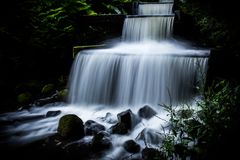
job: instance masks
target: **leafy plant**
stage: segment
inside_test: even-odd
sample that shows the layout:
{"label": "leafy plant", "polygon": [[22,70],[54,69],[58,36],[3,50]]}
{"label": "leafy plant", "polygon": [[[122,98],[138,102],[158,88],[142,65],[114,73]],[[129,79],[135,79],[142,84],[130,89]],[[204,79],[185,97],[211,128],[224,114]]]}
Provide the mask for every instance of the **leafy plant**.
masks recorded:
{"label": "leafy plant", "polygon": [[169,114],[170,118],[170,131],[168,135],[163,146],[165,151],[169,155],[176,156],[184,159],[188,156],[192,156],[194,155],[199,157],[206,156],[211,148],[216,148],[218,143],[233,131],[234,131],[236,126],[240,125],[240,111],[239,107],[240,93],[240,86],[232,87],[229,82],[223,81],[219,81],[221,82],[215,83],[204,91],[202,99],[197,102],[195,107],[180,108],[175,108],[171,106],[163,106]]}

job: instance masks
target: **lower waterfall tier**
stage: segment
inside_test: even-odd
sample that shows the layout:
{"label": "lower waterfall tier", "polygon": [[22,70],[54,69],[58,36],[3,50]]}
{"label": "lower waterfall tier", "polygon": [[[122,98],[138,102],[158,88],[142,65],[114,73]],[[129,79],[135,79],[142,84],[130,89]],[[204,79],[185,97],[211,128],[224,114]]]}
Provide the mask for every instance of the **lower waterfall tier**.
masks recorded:
{"label": "lower waterfall tier", "polygon": [[[127,45],[121,45],[111,49],[91,50],[86,50],[79,53],[73,66],[70,82],[69,102],[72,104],[97,104],[121,106],[137,106],[147,104],[155,106],[159,104],[176,104],[189,101],[196,95],[195,87],[202,84],[203,76],[206,71],[208,58],[203,55],[208,53],[205,51],[183,49],[173,45],[166,46],[168,44],[161,45],[159,44],[157,48],[152,48],[145,44],[145,50],[142,44],[142,49],[132,49],[140,44],[129,44]],[[135,54],[131,54],[131,50],[134,50]]]}

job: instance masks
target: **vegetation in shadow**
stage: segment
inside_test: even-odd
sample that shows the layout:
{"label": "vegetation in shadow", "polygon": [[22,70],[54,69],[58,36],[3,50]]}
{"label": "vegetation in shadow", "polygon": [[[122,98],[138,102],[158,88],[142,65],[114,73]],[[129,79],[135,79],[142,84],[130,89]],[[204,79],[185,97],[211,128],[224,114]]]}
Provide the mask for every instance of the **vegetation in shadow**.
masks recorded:
{"label": "vegetation in shadow", "polygon": [[197,101],[195,108],[187,107],[179,109],[169,106],[163,106],[168,112],[170,117],[169,132],[166,136],[162,148],[164,150],[167,157],[171,157],[177,159],[185,159],[188,157],[199,160],[204,159],[227,159],[235,157],[238,154],[236,145],[239,143],[237,130],[240,126],[240,111],[239,107],[240,93],[240,86],[233,86],[228,82],[224,80],[217,82],[215,82],[202,93],[202,99]]}

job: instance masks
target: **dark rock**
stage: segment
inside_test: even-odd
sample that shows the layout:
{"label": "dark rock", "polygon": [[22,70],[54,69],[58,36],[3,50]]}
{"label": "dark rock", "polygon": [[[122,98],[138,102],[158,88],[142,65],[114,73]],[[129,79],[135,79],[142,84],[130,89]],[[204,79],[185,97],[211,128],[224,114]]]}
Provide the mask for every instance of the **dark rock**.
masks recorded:
{"label": "dark rock", "polygon": [[61,149],[62,150],[64,145],[67,143],[69,143],[64,141],[63,141],[61,136],[60,135],[56,133],[57,134],[54,134],[45,138],[43,144],[42,142],[42,146],[44,146],[44,147],[49,149],[50,150],[54,148],[59,149]]}
{"label": "dark rock", "polygon": [[104,131],[105,129],[106,128],[102,125],[92,120],[88,120],[87,122],[86,120],[84,127],[86,136],[87,135],[92,135],[96,134],[100,131]]}
{"label": "dark rock", "polygon": [[118,123],[112,126],[110,129],[112,132],[112,133],[117,134],[127,134],[136,124],[140,122],[140,120],[134,115],[130,109],[127,110],[122,112],[117,115],[118,119]]}
{"label": "dark rock", "polygon": [[34,103],[36,106],[43,106],[47,104],[56,102],[59,100],[57,98],[53,96],[54,97],[48,97],[36,100]]}
{"label": "dark rock", "polygon": [[129,109],[127,110],[122,112],[117,115],[119,122],[125,124],[125,125],[127,129],[131,129],[132,127],[132,117],[134,116],[131,110]]}
{"label": "dark rock", "polygon": [[110,134],[104,131],[101,131],[96,134],[94,136],[92,140],[92,150],[95,151],[101,151],[109,149],[112,147],[112,143],[111,141]]}
{"label": "dark rock", "polygon": [[146,119],[150,119],[151,118],[157,114],[157,112],[150,107],[151,106],[146,105],[145,106],[139,109],[138,114],[139,116]]}
{"label": "dark rock", "polygon": [[65,146],[64,149],[67,153],[69,155],[72,157],[82,157],[79,159],[83,159],[89,157],[91,153],[91,144],[88,142],[82,141],[77,142],[71,143]]}
{"label": "dark rock", "polygon": [[64,116],[60,118],[57,130],[60,136],[61,135],[63,138],[68,139],[79,139],[83,137],[84,137],[84,128],[83,121],[77,116],[73,114],[67,114],[69,115],[64,115]]}
{"label": "dark rock", "polygon": [[125,141],[123,145],[124,149],[129,152],[132,153],[138,153],[140,150],[140,145],[138,144],[133,140],[127,140],[129,141]]}
{"label": "dark rock", "polygon": [[166,158],[163,153],[157,150],[158,149],[150,148],[144,148],[142,151],[142,159],[145,160],[166,160]]}
{"label": "dark rock", "polygon": [[47,104],[52,103],[58,102],[62,100],[61,95],[59,91],[55,91],[55,93],[48,97],[43,98],[39,99],[38,98],[35,102],[34,100],[34,105],[39,106],[43,106]]}
{"label": "dark rock", "polygon": [[54,117],[59,115],[60,113],[61,115],[61,111],[59,110],[55,111],[49,111],[46,113],[46,117]]}
{"label": "dark rock", "polygon": [[127,128],[127,126],[123,123],[117,123],[117,124],[112,126],[110,129],[113,134],[121,134],[121,135],[129,133],[128,132],[129,128]]}

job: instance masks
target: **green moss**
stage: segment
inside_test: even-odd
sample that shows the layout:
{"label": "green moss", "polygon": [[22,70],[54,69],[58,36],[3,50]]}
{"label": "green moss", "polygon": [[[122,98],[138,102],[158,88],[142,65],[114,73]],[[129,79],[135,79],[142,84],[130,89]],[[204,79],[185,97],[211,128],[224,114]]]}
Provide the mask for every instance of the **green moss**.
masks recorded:
{"label": "green moss", "polygon": [[64,116],[60,118],[59,123],[57,130],[61,137],[68,139],[75,139],[80,138],[84,136],[84,129],[83,122],[79,117],[74,114],[67,114],[69,115],[64,115]]}
{"label": "green moss", "polygon": [[26,92],[19,94],[17,97],[17,99],[18,103],[23,104],[25,104],[30,103],[30,102],[32,98],[32,94],[28,92]]}
{"label": "green moss", "polygon": [[43,89],[42,87],[41,93],[46,94],[50,94],[54,92],[54,84],[47,84],[45,85],[44,85]]}
{"label": "green moss", "polygon": [[64,90],[60,90],[58,93],[58,98],[61,100],[65,100],[68,94],[68,89],[62,89]]}

